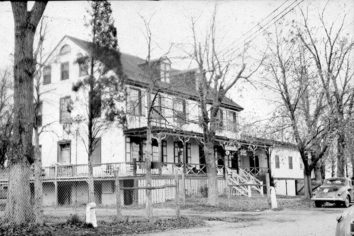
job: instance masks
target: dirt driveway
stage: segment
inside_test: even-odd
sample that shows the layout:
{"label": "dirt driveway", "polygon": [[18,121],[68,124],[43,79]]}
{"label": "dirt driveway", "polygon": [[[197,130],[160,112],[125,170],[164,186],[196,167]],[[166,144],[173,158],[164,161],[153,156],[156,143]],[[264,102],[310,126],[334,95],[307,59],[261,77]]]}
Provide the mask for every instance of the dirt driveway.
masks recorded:
{"label": "dirt driveway", "polygon": [[[207,221],[207,226],[199,228],[183,229],[158,233],[154,233],[153,235],[169,235],[219,235],[256,236],[303,236],[307,235],[318,236],[333,236],[335,233],[336,221],[336,217],[340,215],[343,209],[339,208],[310,208],[312,209],[292,210],[287,209],[280,211],[268,211],[248,213],[234,213],[230,212],[223,214],[231,219],[241,217],[245,219],[244,221],[238,222],[215,220],[217,221]],[[224,217],[220,212],[216,214],[218,215],[207,213],[202,214],[206,217]],[[187,215],[193,215],[193,212],[183,212]]]}

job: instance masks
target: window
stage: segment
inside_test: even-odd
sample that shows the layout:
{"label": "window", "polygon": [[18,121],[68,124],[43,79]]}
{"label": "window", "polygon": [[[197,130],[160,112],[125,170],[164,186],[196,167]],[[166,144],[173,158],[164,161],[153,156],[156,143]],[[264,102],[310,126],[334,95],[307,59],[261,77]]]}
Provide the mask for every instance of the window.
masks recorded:
{"label": "window", "polygon": [[220,109],[218,113],[217,121],[218,127],[220,130],[224,128],[224,111]]}
{"label": "window", "polygon": [[79,77],[88,75],[88,62],[87,57],[84,57],[83,54],[79,53],[77,55],[77,62],[79,66]]}
{"label": "window", "polygon": [[128,162],[132,162],[131,153],[131,146],[130,139],[131,138],[127,137],[125,139],[125,152],[126,156],[125,161]]}
{"label": "window", "polygon": [[183,159],[183,143],[181,142],[174,142],[174,163],[182,163]]}
{"label": "window", "polygon": [[143,115],[142,114],[142,98],[141,91],[138,89],[131,88],[130,90],[129,88],[129,93],[127,102],[128,114],[139,116]]}
{"label": "window", "polygon": [[60,123],[68,123],[70,121],[71,117],[71,100],[70,96],[65,97],[61,98],[60,99]]}
{"label": "window", "polygon": [[101,138],[98,138],[94,140],[93,144],[94,148],[92,153],[91,156],[92,164],[101,164]]}
{"label": "window", "polygon": [[288,157],[289,169],[293,169],[293,160],[292,156],[290,156]]}
{"label": "window", "polygon": [[43,69],[43,85],[50,84],[51,82],[51,66],[45,66]]}
{"label": "window", "polygon": [[60,55],[64,55],[70,53],[71,49],[69,45],[64,45],[60,50]]}
{"label": "window", "polygon": [[152,108],[153,108],[151,112],[151,115],[152,119],[160,119],[162,118],[161,114],[162,116],[161,101],[161,97],[160,95],[156,95],[152,94],[151,96],[152,102],[155,96],[158,96],[155,99],[154,104],[152,104]]}
{"label": "window", "polygon": [[278,155],[276,155],[275,158],[275,168],[280,168],[280,160]]}
{"label": "window", "polygon": [[186,145],[187,153],[186,163],[191,163],[191,143],[187,143]]}
{"label": "window", "polygon": [[[179,142],[174,142],[174,163],[182,163],[184,162],[183,157],[184,147],[183,142],[177,141]],[[186,158],[186,163],[191,163],[191,143],[186,143],[186,151],[187,149]]]}
{"label": "window", "polygon": [[63,164],[70,164],[71,162],[71,145],[70,141],[60,141],[58,144],[58,149],[59,147],[58,154],[58,163]]}
{"label": "window", "polygon": [[175,122],[180,123],[185,123],[186,121],[186,104],[185,100],[181,99],[175,99],[173,103],[174,118]]}
{"label": "window", "polygon": [[161,81],[167,83],[171,82],[170,81],[170,71],[171,67],[169,63],[161,63],[161,72],[160,77],[161,75]]}
{"label": "window", "polygon": [[152,139],[151,146],[152,144],[152,161],[155,162],[159,161],[159,148],[158,143],[156,139]]}
{"label": "window", "polygon": [[63,62],[65,63],[61,63],[61,80],[64,80],[69,79],[69,63],[67,62]]}
{"label": "window", "polygon": [[168,141],[164,140],[162,142],[162,162],[167,162],[167,142]]}
{"label": "window", "polygon": [[227,128],[230,132],[231,131],[235,132],[236,130],[236,112],[230,111],[228,111],[227,118],[227,123],[228,121]]}
{"label": "window", "polygon": [[42,113],[43,107],[42,109],[43,104],[44,103],[40,102],[35,107],[36,118],[35,116],[36,123],[36,127],[38,127],[42,126]]}

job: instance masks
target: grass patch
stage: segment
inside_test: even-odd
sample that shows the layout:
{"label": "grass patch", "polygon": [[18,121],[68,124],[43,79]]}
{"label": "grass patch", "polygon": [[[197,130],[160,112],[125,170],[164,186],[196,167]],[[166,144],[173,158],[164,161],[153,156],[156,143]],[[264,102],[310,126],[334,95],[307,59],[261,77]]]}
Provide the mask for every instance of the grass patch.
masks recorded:
{"label": "grass patch", "polygon": [[42,226],[31,224],[18,226],[14,226],[10,224],[3,224],[0,228],[0,235],[15,235],[13,236],[22,235],[63,235],[67,236],[88,235],[109,235],[132,234],[150,233],[175,229],[196,227],[197,226],[203,226],[204,222],[199,219],[195,219],[184,217],[174,218],[156,219],[152,222],[145,220],[128,220],[117,222],[98,222],[98,228],[93,228],[89,227],[78,219],[74,219],[75,223],[71,222],[72,218],[65,223],[55,224],[46,224]]}

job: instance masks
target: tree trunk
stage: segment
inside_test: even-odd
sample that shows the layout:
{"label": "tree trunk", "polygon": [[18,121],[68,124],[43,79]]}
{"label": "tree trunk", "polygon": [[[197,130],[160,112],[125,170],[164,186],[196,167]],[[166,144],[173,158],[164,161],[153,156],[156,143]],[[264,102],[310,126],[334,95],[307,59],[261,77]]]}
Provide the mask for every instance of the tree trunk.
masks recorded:
{"label": "tree trunk", "polygon": [[39,146],[39,135],[38,128],[36,128],[35,131],[35,154],[34,171],[35,177],[34,181],[35,195],[35,201],[34,208],[35,220],[37,224],[42,225],[43,225],[43,211],[42,207],[43,203],[43,197],[42,176],[42,169],[41,154]]}
{"label": "tree trunk", "polygon": [[322,174],[321,165],[322,161],[318,161],[315,166],[315,175],[316,183],[320,184],[321,182],[322,184]]}
{"label": "tree trunk", "polygon": [[[147,187],[151,187],[152,182],[151,175],[151,166],[152,152],[151,133],[151,125],[149,121],[148,123],[147,132],[146,151],[146,158],[145,162],[146,166],[146,185]],[[149,220],[150,220],[153,215],[152,210],[152,198],[151,191],[152,190],[148,189],[146,191],[146,215]]]}
{"label": "tree trunk", "polygon": [[35,62],[33,58],[33,41],[36,27],[38,23],[34,25],[30,25],[27,9],[27,3],[12,3],[13,12],[15,23],[15,41],[14,64],[14,110],[13,131],[12,148],[9,160],[9,167],[10,171],[9,178],[9,188],[6,209],[6,218],[11,222],[18,224],[26,223],[34,220],[33,209],[30,203],[31,192],[30,191],[30,178],[31,174],[30,167],[30,162],[33,162],[32,142],[34,114],[33,101],[34,97],[33,92],[33,78],[35,70]]}
{"label": "tree trunk", "polygon": [[[147,137],[146,144],[146,157],[145,161],[146,167],[146,185],[147,187],[151,187],[152,182],[151,175],[151,170],[152,150],[152,144],[151,140],[152,136],[151,132],[150,109],[151,105],[152,107],[151,96],[151,92],[149,92],[153,89],[151,89],[147,91],[147,103],[148,107],[147,122],[147,134],[146,139]],[[152,198],[151,191],[150,189],[146,189],[146,216],[150,221],[153,215],[152,208]]]}
{"label": "tree trunk", "polygon": [[343,132],[339,131],[338,137],[336,141],[337,141],[337,177],[344,177],[345,175],[345,163],[346,165],[345,155],[344,150],[345,152],[345,136]]}
{"label": "tree trunk", "polygon": [[214,206],[218,205],[217,204],[218,195],[217,182],[217,174],[216,163],[214,155],[214,143],[212,142],[206,142],[204,146],[204,151],[207,163],[207,167],[208,187],[208,204]]}
{"label": "tree trunk", "polygon": [[18,225],[29,222],[33,222],[34,218],[33,210],[32,206],[30,202],[31,194],[29,181],[31,176],[31,173],[29,164],[24,162],[17,162],[19,163],[12,164],[10,168],[9,179],[9,183],[7,200],[6,209],[6,219]]}
{"label": "tree trunk", "polygon": [[94,202],[95,202],[94,189],[94,183],[93,172],[93,168],[91,158],[89,158],[88,167],[88,179],[87,184],[88,182],[88,194],[89,192],[88,197],[89,203]]}
{"label": "tree trunk", "polygon": [[305,169],[304,174],[304,194],[306,199],[310,199],[312,196],[312,192],[311,175],[311,171],[306,171]]}

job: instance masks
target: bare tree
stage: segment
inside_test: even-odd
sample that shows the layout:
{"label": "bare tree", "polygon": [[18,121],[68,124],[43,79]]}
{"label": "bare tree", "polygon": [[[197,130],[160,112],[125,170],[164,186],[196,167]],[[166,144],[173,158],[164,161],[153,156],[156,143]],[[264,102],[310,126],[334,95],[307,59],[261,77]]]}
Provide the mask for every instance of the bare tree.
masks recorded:
{"label": "bare tree", "polygon": [[11,92],[13,89],[12,80],[11,82],[12,77],[9,70],[6,69],[0,72],[0,167],[5,167],[9,158],[9,151],[11,145],[11,141],[13,122],[12,123],[13,115],[13,99]]}
{"label": "bare tree", "polygon": [[337,148],[337,176],[342,177],[345,173],[346,160],[345,156],[346,142],[345,132],[348,122],[351,118],[353,113],[354,97],[354,90],[352,86],[353,78],[352,60],[351,53],[354,43],[347,38],[344,31],[345,16],[338,25],[334,20],[331,24],[327,24],[325,20],[325,8],[319,16],[321,24],[322,34],[315,35],[316,30],[313,30],[309,23],[308,18],[302,10],[303,27],[298,27],[298,35],[304,46],[310,54],[313,61],[316,67],[317,75],[320,79],[320,83],[323,89],[325,97],[331,113],[332,123],[337,125],[335,127],[336,138],[335,140]]}
{"label": "bare tree", "polygon": [[234,52],[230,54],[231,49],[226,53],[220,52],[218,42],[216,20],[216,7],[210,20],[210,26],[204,38],[199,38],[196,20],[192,19],[191,26],[193,40],[192,44],[193,46],[192,53],[189,54],[190,57],[196,64],[200,73],[198,79],[198,98],[201,110],[201,121],[203,132],[204,152],[207,163],[208,187],[208,203],[216,206],[218,197],[217,186],[217,180],[216,161],[214,155],[214,148],[216,133],[219,123],[219,116],[220,108],[228,92],[242,79],[247,80],[258,68],[246,75],[246,64],[243,56],[240,63],[236,62],[237,57]]}
{"label": "bare tree", "polygon": [[285,23],[281,21],[282,27],[280,31],[277,24],[275,25],[274,36],[270,32],[267,37],[270,51],[264,67],[266,73],[263,85],[277,94],[281,100],[283,109],[282,120],[286,122],[291,129],[294,141],[296,142],[298,150],[304,164],[304,175],[305,197],[310,198],[312,193],[311,180],[311,172],[315,168],[317,163],[324,155],[328,147],[328,140],[331,128],[324,100],[324,90],[317,88],[318,77],[312,73],[313,64],[311,64],[305,49],[298,41],[294,33],[293,26],[286,27]]}
{"label": "bare tree", "polygon": [[[108,1],[92,1],[89,13],[91,17],[89,23],[92,40],[90,46],[89,56],[85,56],[78,58],[77,62],[84,72],[88,73],[86,78],[77,82],[73,87],[73,91],[77,92],[81,89],[88,92],[88,100],[86,105],[88,106],[87,116],[80,120],[87,123],[87,142],[85,146],[88,154],[88,175],[89,197],[89,202],[95,202],[94,198],[93,155],[103,131],[109,127],[110,119],[103,119],[101,112],[108,104],[110,113],[117,110],[112,109],[111,103],[105,100],[110,100],[114,97],[104,93],[114,87],[115,91],[119,89],[120,79],[123,79],[122,74],[120,58],[120,54],[117,48],[118,44],[117,35],[117,31],[114,25],[114,21],[111,15],[112,13],[111,6]],[[116,75],[108,75],[110,70],[114,71]]]}
{"label": "bare tree", "polygon": [[33,120],[34,115],[33,104],[33,80],[36,68],[35,58],[33,56],[33,46],[35,31],[47,4],[47,1],[35,2],[31,10],[28,10],[27,1],[22,2],[11,2],[14,19],[15,33],[14,72],[14,115],[13,134],[11,152],[9,160],[10,169],[9,180],[9,188],[6,209],[6,218],[11,222],[17,224],[26,223],[33,220],[33,211],[30,202],[30,164],[34,162],[32,145],[33,131]]}

